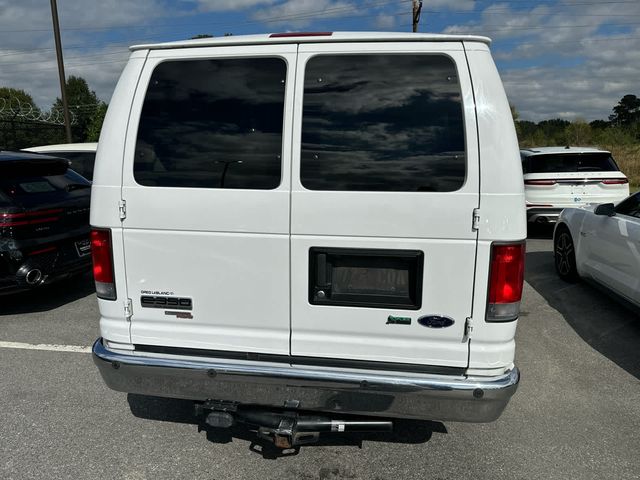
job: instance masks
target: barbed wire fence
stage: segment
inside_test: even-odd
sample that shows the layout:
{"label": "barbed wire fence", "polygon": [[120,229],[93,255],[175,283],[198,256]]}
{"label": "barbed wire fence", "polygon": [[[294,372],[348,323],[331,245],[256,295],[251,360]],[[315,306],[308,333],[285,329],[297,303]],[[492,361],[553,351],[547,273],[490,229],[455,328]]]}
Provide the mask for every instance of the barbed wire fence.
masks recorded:
{"label": "barbed wire fence", "polygon": [[[7,98],[0,98],[0,121],[14,120],[22,122],[31,122],[50,125],[64,126],[64,118],[62,110],[54,108],[48,111],[43,111],[35,107],[31,104],[22,101],[16,97],[11,97]],[[71,125],[77,124],[77,116],[72,112]]]}
{"label": "barbed wire fence", "polygon": [[[14,96],[0,97],[0,149],[7,150],[16,150],[41,144],[65,142],[64,138],[64,117],[62,108],[54,106],[49,110],[42,110],[31,103]],[[79,126],[79,119],[94,114],[98,106],[94,104],[73,104],[69,106],[71,124],[72,128]]]}

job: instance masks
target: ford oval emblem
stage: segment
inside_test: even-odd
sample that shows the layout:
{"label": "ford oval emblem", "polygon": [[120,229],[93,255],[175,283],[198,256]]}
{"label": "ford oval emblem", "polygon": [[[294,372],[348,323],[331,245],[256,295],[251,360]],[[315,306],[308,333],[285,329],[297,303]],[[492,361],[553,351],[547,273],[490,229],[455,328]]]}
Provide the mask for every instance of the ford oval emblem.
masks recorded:
{"label": "ford oval emblem", "polygon": [[436,315],[430,315],[421,317],[417,320],[420,325],[430,328],[446,328],[452,326],[455,322],[454,320],[448,317]]}

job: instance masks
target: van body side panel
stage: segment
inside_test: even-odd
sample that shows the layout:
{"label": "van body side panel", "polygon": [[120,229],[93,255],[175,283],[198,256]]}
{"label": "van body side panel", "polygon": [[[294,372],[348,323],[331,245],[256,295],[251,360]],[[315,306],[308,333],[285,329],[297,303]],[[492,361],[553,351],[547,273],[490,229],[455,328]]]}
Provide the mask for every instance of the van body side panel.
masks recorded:
{"label": "van body side panel", "polygon": [[492,242],[503,242],[520,241],[526,238],[526,217],[522,171],[517,138],[508,101],[500,78],[487,46],[474,42],[465,43],[469,67],[473,80],[478,122],[481,170],[481,187],[479,237],[475,289],[473,329],[470,345],[469,368],[485,369],[500,368],[512,368],[515,352],[514,339],[517,321],[502,323],[489,323],[485,321],[491,248]]}
{"label": "van body side panel", "polygon": [[[300,45],[293,140],[292,209],[291,226],[292,328],[291,355],[467,367],[468,343],[464,336],[465,320],[471,315],[477,235],[472,228],[473,211],[479,203],[479,177],[476,124],[471,85],[462,44],[453,42],[434,44],[404,43]],[[460,84],[456,102],[464,118],[459,128],[463,130],[466,159],[464,183],[452,191],[440,191],[432,186],[423,190],[395,185],[396,191],[358,191],[358,176],[354,190],[336,188],[329,183],[323,189],[316,176],[305,174],[304,162],[310,162],[322,172],[324,162],[346,165],[356,156],[365,158],[376,155],[375,148],[404,149],[406,145],[425,145],[425,139],[442,140],[449,132],[433,125],[434,103],[410,116],[409,127],[400,122],[403,105],[424,94],[433,102],[442,101],[448,105],[438,88],[449,91],[451,84]],[[366,291],[365,280],[358,285],[357,276],[373,279],[372,266],[360,261],[358,254],[386,250],[401,252],[419,252],[424,256],[420,278],[421,304],[413,307],[380,306],[368,304],[366,299],[360,305],[336,304],[322,298],[313,303],[312,295],[325,295],[324,291],[314,293],[312,284],[318,271],[333,262],[332,290],[349,289],[358,292]],[[398,72],[391,68],[377,70],[368,66],[392,61],[394,55],[442,65],[448,62],[456,71],[443,76],[430,73],[423,79],[425,94],[420,79],[403,84],[396,79]],[[329,121],[360,113],[366,120],[358,125],[347,125],[343,134],[337,132],[330,140],[335,142],[328,148],[322,136],[313,137]],[[311,95],[344,91],[349,88],[353,97],[327,103],[328,114],[315,114],[316,101],[305,107]],[[362,65],[369,78],[348,78],[339,86],[339,75],[352,76],[351,59],[332,71],[332,60],[323,61],[324,56],[339,58],[351,54],[354,65]],[[361,152],[341,149],[341,134],[347,142],[354,137],[371,138],[371,156],[364,145]],[[400,160],[391,151],[375,158],[388,164],[388,176],[379,188],[388,188]],[[407,177],[407,186],[419,182],[429,185],[441,172],[426,177],[419,169]],[[381,94],[361,101],[367,83],[380,85]],[[330,252],[315,263],[314,251],[339,252],[333,261]],[[375,161],[362,169],[362,177],[371,178],[371,169],[377,169]],[[325,177],[343,181],[343,173]],[[304,120],[305,111],[314,114],[313,120]],[[414,155],[428,155],[417,146]],[[425,115],[422,126],[417,126],[421,115]],[[397,91],[398,84],[407,88],[404,92]],[[303,181],[316,186],[307,189]],[[314,158],[314,144],[319,150]],[[357,293],[353,298],[366,298]]]}
{"label": "van body side panel", "polygon": [[[133,118],[148,120],[143,139],[138,121],[131,121],[129,134],[134,141],[126,149],[122,196],[127,200],[127,218],[123,221],[129,295],[132,300],[131,339],[134,344],[230,351],[289,354],[289,222],[291,110],[297,45],[207,48],[154,51],[149,56],[133,106]],[[168,141],[155,133],[155,117],[165,116],[162,100],[151,104],[157,113],[144,115],[143,108],[147,91],[159,98],[181,81],[175,92],[167,94],[168,122],[175,122],[167,131]],[[255,164],[255,158],[278,167],[280,177],[266,187],[238,188],[245,172],[252,171],[251,181],[273,181],[273,168]],[[273,119],[282,116],[282,125],[269,120],[263,111],[273,108]],[[196,173],[175,166],[179,163],[199,166]],[[265,76],[254,65],[267,65]],[[218,88],[210,87],[222,78],[226,79]],[[237,138],[245,138],[246,149]],[[241,73],[255,70],[255,75]],[[265,145],[263,151],[254,145]]]}
{"label": "van body side panel", "polygon": [[125,316],[124,306],[128,296],[124,255],[122,226],[119,214],[118,205],[121,198],[122,166],[127,126],[136,85],[143,69],[147,51],[138,51],[133,53],[124,69],[113,93],[100,135],[99,147],[97,151],[92,188],[90,222],[93,227],[110,228],[114,260],[114,271],[117,297],[114,301],[98,299],[100,311],[100,327],[102,336],[108,340],[123,343],[130,343],[130,325]]}

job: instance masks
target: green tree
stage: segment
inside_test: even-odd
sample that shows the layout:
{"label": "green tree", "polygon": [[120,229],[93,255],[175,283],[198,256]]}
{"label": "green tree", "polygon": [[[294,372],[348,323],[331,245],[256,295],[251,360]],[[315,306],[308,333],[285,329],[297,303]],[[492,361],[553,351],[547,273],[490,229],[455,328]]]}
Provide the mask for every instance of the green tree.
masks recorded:
{"label": "green tree", "polygon": [[595,120],[589,123],[592,129],[597,130],[603,130],[610,127],[611,123],[607,121],[603,120]]}
{"label": "green tree", "polygon": [[519,115],[519,113],[516,108],[513,104],[509,104],[516,131],[517,136],[519,139],[522,138],[522,132],[520,128]]}
{"label": "green tree", "polygon": [[101,101],[92,117],[87,129],[87,135],[85,139],[86,142],[98,142],[100,134],[105,115],[107,111],[107,104]]}
{"label": "green tree", "polygon": [[609,116],[609,120],[616,126],[628,126],[639,121],[640,121],[640,99],[634,95],[628,94],[623,97],[613,108],[613,114]]}
{"label": "green tree", "polygon": [[582,119],[577,119],[565,128],[565,143],[568,145],[583,146],[591,143],[593,135],[591,126],[587,122]]}
{"label": "green tree", "polygon": [[[88,84],[84,78],[76,76],[69,76],[66,82],[66,93],[70,114],[72,118],[72,133],[73,141],[78,142],[83,142],[87,141],[89,127],[93,120],[97,112],[103,103],[98,98],[95,92],[89,88]],[[62,102],[60,98],[57,98],[52,107],[52,111],[62,112]]]}

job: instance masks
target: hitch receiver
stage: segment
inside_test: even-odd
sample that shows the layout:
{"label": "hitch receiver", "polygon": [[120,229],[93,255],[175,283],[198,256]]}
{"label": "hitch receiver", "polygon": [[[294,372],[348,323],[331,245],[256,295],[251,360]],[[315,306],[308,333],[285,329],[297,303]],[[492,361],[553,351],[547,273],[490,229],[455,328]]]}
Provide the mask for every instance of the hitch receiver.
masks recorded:
{"label": "hitch receiver", "polygon": [[202,404],[196,404],[195,410],[197,415],[204,416],[205,423],[214,428],[228,428],[238,423],[244,424],[250,427],[257,428],[257,436],[262,439],[270,441],[277,447],[281,449],[290,449],[298,446],[317,442],[321,433],[372,432],[390,432],[393,428],[393,422],[389,420],[383,420],[354,417],[354,419],[337,419],[322,415],[301,413],[294,411],[272,411],[254,407],[248,407],[226,402],[208,401]]}

